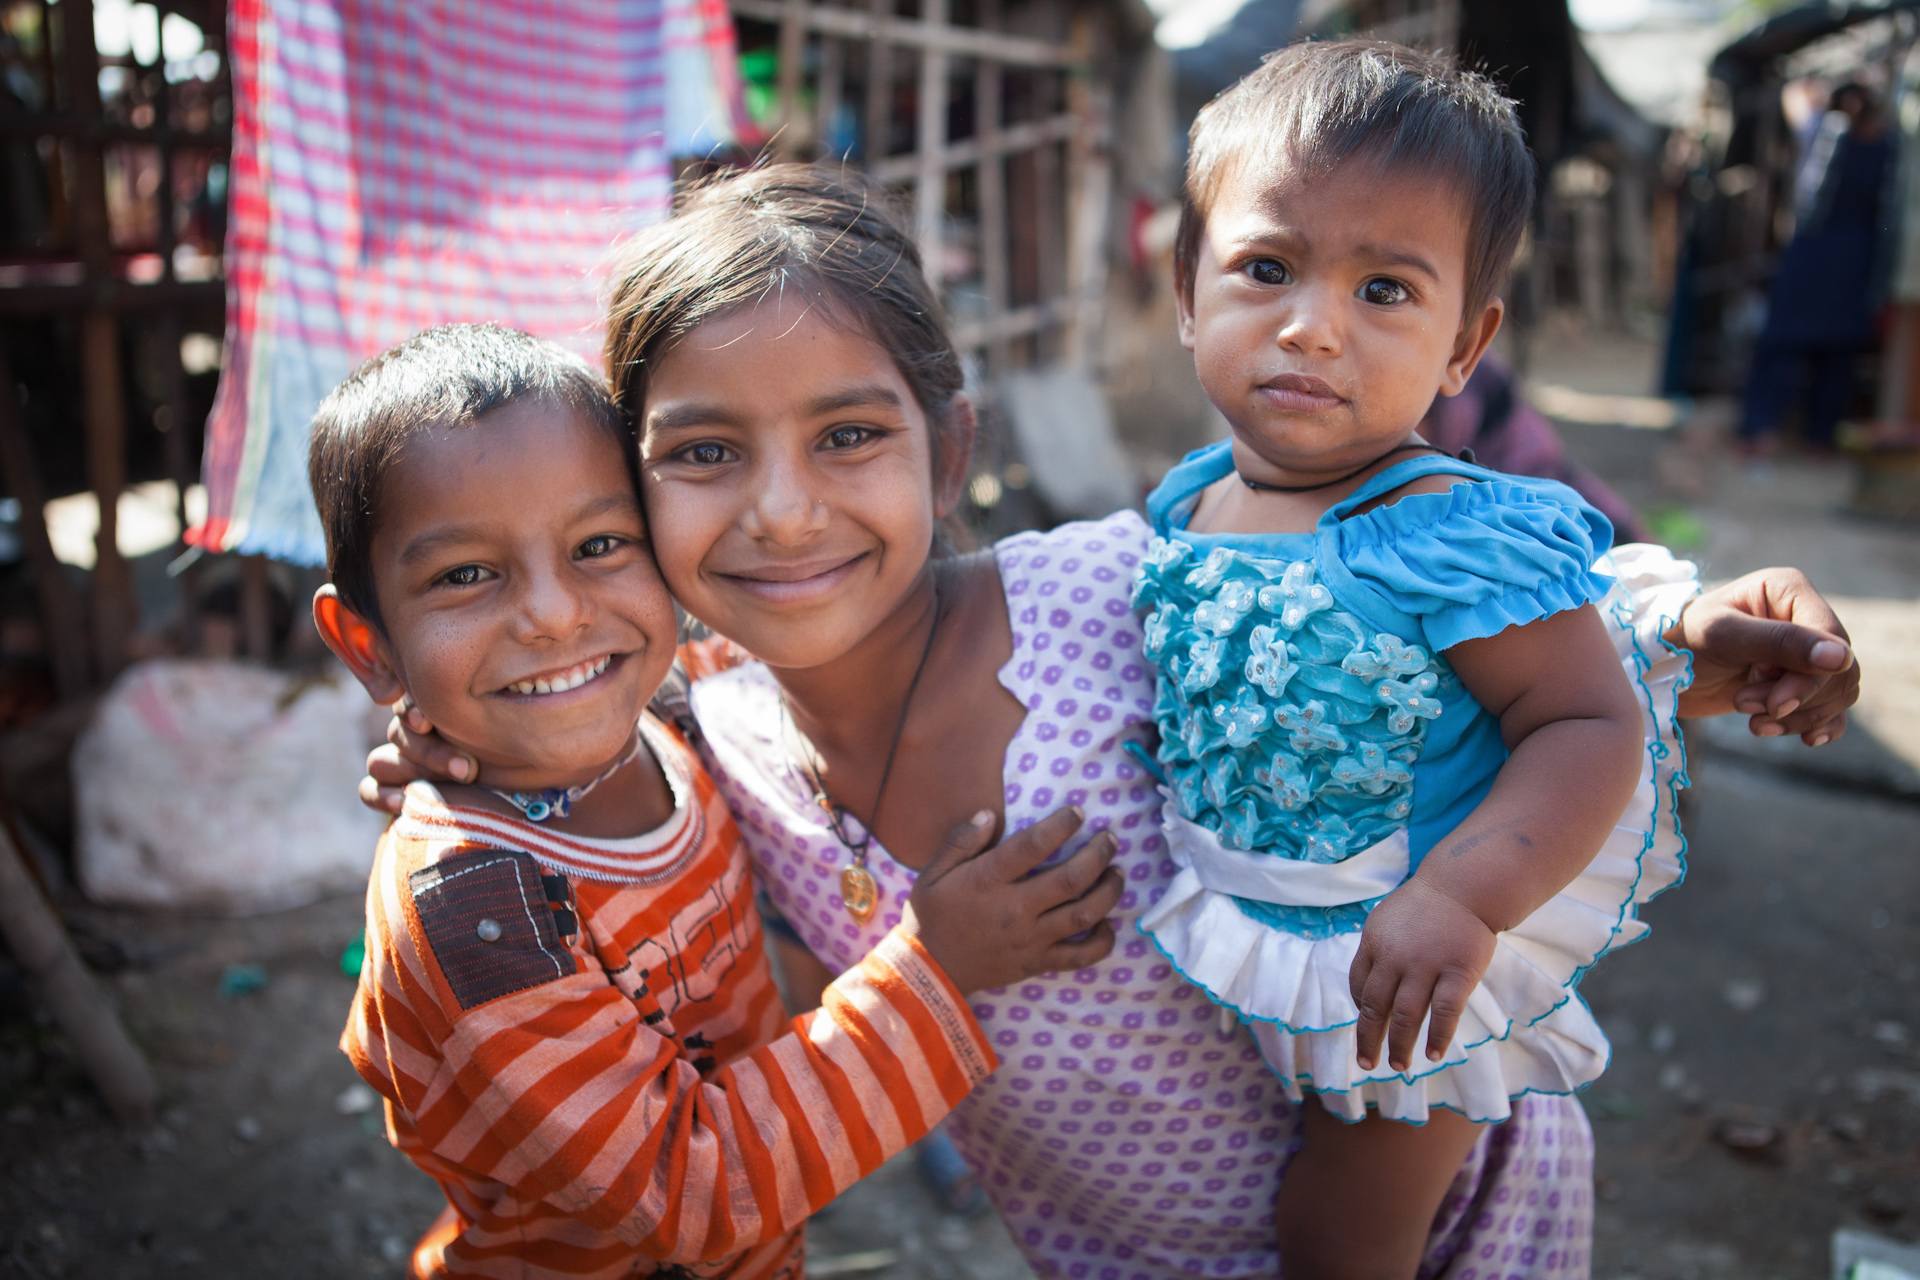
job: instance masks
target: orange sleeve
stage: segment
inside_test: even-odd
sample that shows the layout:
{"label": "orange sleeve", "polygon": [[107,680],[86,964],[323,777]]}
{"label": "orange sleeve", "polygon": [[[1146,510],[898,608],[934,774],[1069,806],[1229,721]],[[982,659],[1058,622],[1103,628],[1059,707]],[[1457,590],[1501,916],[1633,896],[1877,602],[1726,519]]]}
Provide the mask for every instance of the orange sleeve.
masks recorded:
{"label": "orange sleeve", "polygon": [[656,1031],[658,1008],[623,996],[589,957],[575,972],[462,1011],[413,929],[376,927],[408,920],[404,875],[376,875],[370,910],[370,944],[384,932],[380,963],[371,954],[345,1043],[363,1075],[393,1095],[432,1156],[546,1204],[665,1263],[716,1261],[783,1235],[926,1132],[998,1064],[964,999],[916,941],[897,931],[827,990],[821,1010],[795,1018],[781,1037],[703,1078],[673,1039]]}
{"label": "orange sleeve", "polygon": [[701,639],[688,641],[677,648],[677,657],[690,681],[696,682],[753,660],[752,655],[735,643],[716,633]]}

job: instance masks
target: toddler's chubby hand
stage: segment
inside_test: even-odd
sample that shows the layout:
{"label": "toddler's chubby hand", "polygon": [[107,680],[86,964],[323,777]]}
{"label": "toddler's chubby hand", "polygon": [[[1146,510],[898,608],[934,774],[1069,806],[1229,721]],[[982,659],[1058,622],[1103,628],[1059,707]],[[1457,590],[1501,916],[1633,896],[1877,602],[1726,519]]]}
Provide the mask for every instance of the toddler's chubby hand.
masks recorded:
{"label": "toddler's chubby hand", "polygon": [[1495,947],[1495,932],[1480,917],[1452,897],[1415,876],[1388,895],[1369,915],[1350,974],[1350,988],[1358,1009],[1356,1058],[1362,1069],[1373,1070],[1385,1035],[1388,1063],[1395,1071],[1409,1071],[1418,1032],[1432,1007],[1425,1054],[1432,1062],[1443,1058],[1470,996],[1490,963]]}
{"label": "toddler's chubby hand", "polygon": [[387,730],[388,743],[371,751],[367,758],[367,774],[359,783],[359,796],[363,804],[376,811],[398,816],[402,806],[405,786],[418,780],[472,782],[479,772],[473,759],[454,748],[438,735],[424,715],[407,700],[397,704]]}
{"label": "toddler's chubby hand", "polygon": [[903,922],[963,994],[1005,986],[1037,974],[1082,969],[1106,957],[1115,943],[1114,925],[1106,918],[1122,895],[1123,878],[1110,864],[1118,847],[1113,833],[1102,830],[1066,860],[1040,871],[1033,871],[1079,829],[1085,814],[1068,806],[989,849],[994,819],[986,810],[954,830],[921,873],[910,896]]}

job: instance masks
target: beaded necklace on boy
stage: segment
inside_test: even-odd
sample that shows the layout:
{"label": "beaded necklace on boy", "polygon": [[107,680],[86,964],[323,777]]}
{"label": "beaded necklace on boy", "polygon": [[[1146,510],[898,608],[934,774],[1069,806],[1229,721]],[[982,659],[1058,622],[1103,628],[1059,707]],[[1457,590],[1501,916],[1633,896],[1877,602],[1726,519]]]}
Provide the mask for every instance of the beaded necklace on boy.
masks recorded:
{"label": "beaded necklace on boy", "polygon": [[1448,455],[1448,451],[1426,444],[1403,444],[1389,450],[1357,468],[1334,479],[1317,484],[1298,486],[1284,486],[1255,481],[1236,471],[1243,484],[1250,489],[1259,492],[1298,493],[1311,492],[1335,486],[1352,479],[1378,463],[1399,453],[1415,451],[1428,451],[1456,457],[1470,465],[1474,463],[1473,451],[1469,448],[1463,449],[1456,455]]}
{"label": "beaded necklace on boy", "polygon": [[846,830],[847,809],[828,796],[814,759],[815,750],[799,731],[784,691],[779,696],[786,727],[803,749],[795,753],[816,801],[827,814],[833,834],[852,857],[852,862],[841,870],[839,878],[843,902],[854,922],[864,924],[876,910],[881,892],[866,864],[872,834],[878,822],[892,768],[917,688],[928,662],[941,619],[937,584],[934,596],[934,618],[892,734],[868,823],[857,841]]}
{"label": "beaded necklace on boy", "polygon": [[551,788],[533,792],[509,792],[490,787],[486,788],[522,811],[529,821],[540,823],[555,815],[563,819],[569,816],[573,804],[637,759],[644,745],[637,732],[633,747],[626,755],[600,775],[589,782],[564,789]]}

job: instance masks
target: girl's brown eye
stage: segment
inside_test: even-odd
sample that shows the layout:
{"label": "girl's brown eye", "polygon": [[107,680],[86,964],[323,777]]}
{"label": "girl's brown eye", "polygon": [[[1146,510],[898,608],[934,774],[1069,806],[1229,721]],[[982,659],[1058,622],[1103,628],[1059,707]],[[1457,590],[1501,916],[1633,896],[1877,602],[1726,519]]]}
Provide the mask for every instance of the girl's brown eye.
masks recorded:
{"label": "girl's brown eye", "polygon": [[865,442],[868,434],[865,428],[853,426],[838,427],[830,432],[827,441],[830,447],[841,449],[851,449]]}
{"label": "girl's brown eye", "polygon": [[617,540],[609,535],[597,535],[584,541],[579,548],[579,554],[585,558],[598,558],[611,554],[617,546]]}

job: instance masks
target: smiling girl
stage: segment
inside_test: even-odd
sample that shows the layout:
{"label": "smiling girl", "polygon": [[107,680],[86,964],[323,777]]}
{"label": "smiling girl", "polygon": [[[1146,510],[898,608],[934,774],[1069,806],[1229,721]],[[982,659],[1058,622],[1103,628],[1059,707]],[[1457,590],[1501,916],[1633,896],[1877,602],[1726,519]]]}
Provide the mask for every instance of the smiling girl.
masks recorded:
{"label": "smiling girl", "polygon": [[[940,530],[959,502],[975,424],[958,363],[910,238],[865,187],[826,172],[781,165],[720,180],[689,193],[674,219],[638,239],[613,303],[608,365],[640,432],[642,487],[654,553],[680,605],[752,659],[697,680],[691,691],[708,759],[772,901],[803,945],[782,950],[783,964],[821,982],[854,966],[896,922],[917,875],[953,824],[984,808],[1006,832],[1029,827],[1065,803],[1085,810],[1083,837],[1111,831],[1127,886],[1118,906],[1119,942],[1104,962],[978,996],[973,1011],[1004,1065],[953,1112],[952,1133],[1037,1273],[1105,1279],[1275,1274],[1274,1203],[1301,1121],[1243,1023],[1228,1021],[1132,927],[1174,880],[1152,775],[1154,676],[1128,595],[1152,534],[1136,513],[1015,536],[977,555],[948,554]],[[1579,1273],[1591,1227],[1591,1133],[1570,1098],[1527,1098],[1466,1154],[1423,1249],[1432,1270],[1486,1255],[1517,1276]],[[1623,654],[1657,654],[1645,676],[1665,716],[1686,659],[1667,654],[1659,635],[1692,592],[1690,571],[1656,555],[1614,589],[1606,612]],[[1764,722],[1811,734],[1835,732],[1835,704],[1812,685],[1783,685]],[[1713,712],[1742,703],[1759,715],[1769,690],[1745,689],[1746,651],[1712,672]],[[418,764],[445,769],[453,757],[415,721],[399,742]],[[1762,606],[1732,598],[1688,613],[1710,629]],[[374,770],[383,784],[411,775],[389,748]],[[1375,1191],[1396,1193],[1389,1169]]]}

